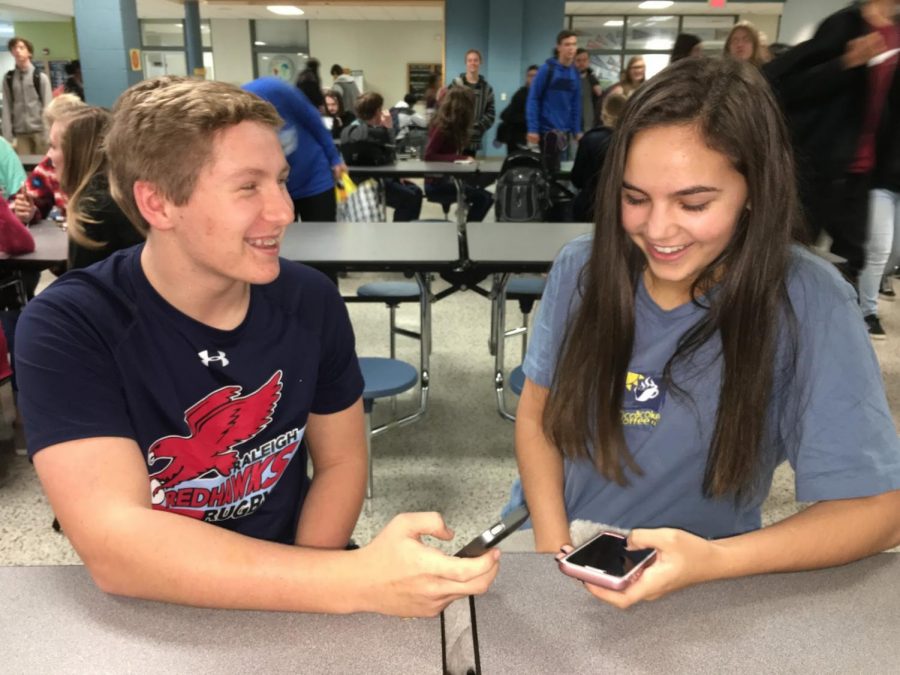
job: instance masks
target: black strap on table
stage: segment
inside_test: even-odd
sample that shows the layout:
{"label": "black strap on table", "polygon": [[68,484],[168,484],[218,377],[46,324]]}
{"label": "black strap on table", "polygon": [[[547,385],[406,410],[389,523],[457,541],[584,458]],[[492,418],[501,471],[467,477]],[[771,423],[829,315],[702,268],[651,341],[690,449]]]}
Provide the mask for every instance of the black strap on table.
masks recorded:
{"label": "black strap on table", "polygon": [[[474,596],[469,596],[468,599],[473,646],[473,657],[474,669],[468,668],[466,675],[482,675],[480,660],[480,651],[477,630],[475,602]],[[444,675],[454,675],[449,671],[448,656],[448,649],[449,647],[446,633],[445,618],[443,610],[440,615],[442,660],[442,671]]]}

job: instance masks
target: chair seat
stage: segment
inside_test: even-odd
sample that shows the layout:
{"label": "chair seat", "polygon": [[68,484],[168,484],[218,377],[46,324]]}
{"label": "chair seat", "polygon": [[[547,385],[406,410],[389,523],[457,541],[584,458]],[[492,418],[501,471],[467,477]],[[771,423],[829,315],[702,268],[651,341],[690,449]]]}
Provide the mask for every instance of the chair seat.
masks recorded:
{"label": "chair seat", "polygon": [[525,379],[524,372],[521,365],[513,369],[510,373],[508,379],[511,391],[518,395],[520,395],[524,387]]}
{"label": "chair seat", "polygon": [[507,288],[507,299],[519,299],[519,296],[527,296],[539,299],[542,295],[545,285],[545,279],[542,277],[528,277],[514,276],[508,281]]}
{"label": "chair seat", "polygon": [[393,396],[413,388],[418,380],[418,371],[410,364],[400,360],[381,357],[361,357],[359,361],[364,381],[363,399],[367,404],[378,398]]}
{"label": "chair seat", "polygon": [[417,301],[420,297],[420,289],[419,284],[415,282],[399,281],[384,281],[380,282],[373,282],[362,285],[357,290],[357,295],[361,297],[374,297],[399,300],[407,299],[413,301]]}

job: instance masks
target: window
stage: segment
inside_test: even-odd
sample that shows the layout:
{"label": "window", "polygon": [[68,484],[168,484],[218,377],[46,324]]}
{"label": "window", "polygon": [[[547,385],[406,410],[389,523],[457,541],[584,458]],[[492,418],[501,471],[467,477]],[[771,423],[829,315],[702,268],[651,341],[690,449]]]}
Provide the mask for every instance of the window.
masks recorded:
{"label": "window", "polygon": [[[187,75],[187,65],[183,22],[174,20],[140,20],[143,67],[145,77],[149,78],[161,75]],[[209,20],[203,20],[201,24],[201,38],[203,49],[203,65],[206,70],[206,79],[214,80],[214,65],[211,47],[211,32]]]}
{"label": "window", "polygon": [[697,34],[703,42],[704,54],[721,54],[725,39],[732,26],[737,20],[737,16],[679,16],[617,15],[573,15],[568,17],[569,27],[578,33],[578,46],[589,50],[591,58],[591,66],[604,89],[619,81],[620,73],[629,59],[634,56],[642,56],[646,64],[646,77],[650,78],[666,66],[677,35],[682,32]]}
{"label": "window", "polygon": [[308,22],[304,20],[280,20],[257,20],[252,22],[252,34],[254,58],[255,76],[275,75],[289,82],[294,82],[298,74],[305,66],[309,50]]}

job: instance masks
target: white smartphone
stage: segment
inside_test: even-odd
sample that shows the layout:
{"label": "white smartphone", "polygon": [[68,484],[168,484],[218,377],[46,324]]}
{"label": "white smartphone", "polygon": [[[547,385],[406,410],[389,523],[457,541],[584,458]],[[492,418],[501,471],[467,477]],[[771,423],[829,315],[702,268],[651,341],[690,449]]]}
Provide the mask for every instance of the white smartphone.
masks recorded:
{"label": "white smartphone", "polygon": [[524,505],[511,512],[504,518],[488,528],[454,555],[466,558],[478,557],[497,544],[521,526],[529,516],[528,508]]}
{"label": "white smartphone", "polygon": [[656,557],[656,549],[626,550],[626,536],[611,532],[602,532],[558,561],[560,571],[579,580],[614,590],[622,591],[638,579],[643,570],[653,563]]}

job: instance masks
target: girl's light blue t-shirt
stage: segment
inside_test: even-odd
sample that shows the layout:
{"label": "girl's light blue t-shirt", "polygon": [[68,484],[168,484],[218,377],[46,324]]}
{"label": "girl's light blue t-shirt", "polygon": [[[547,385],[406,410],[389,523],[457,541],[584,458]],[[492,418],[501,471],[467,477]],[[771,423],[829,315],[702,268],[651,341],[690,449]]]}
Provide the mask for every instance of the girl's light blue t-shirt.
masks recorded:
{"label": "girl's light blue t-shirt", "polygon": [[[797,375],[790,384],[776,369],[776,383],[768,415],[778,421],[766,447],[759,488],[747,502],[737,506],[732,498],[709,499],[703,496],[702,483],[718,405],[722,364],[719,338],[709,341],[688,363],[674,369],[673,378],[689,395],[689,399],[670,391],[661,375],[682,336],[708,311],[692,302],[668,311],[659,308],[641,283],[636,292],[636,330],[622,413],[626,443],[644,475],[628,474],[630,484],[623,487],[600,476],[591,461],[565,461],[564,496],[569,520],[585,519],[623,527],[677,527],[705,537],[721,537],[760,528],[760,511],[777,465],[787,459],[795,470],[797,498],[804,502],[870,496],[900,488],[900,444],[884,391],[881,372],[852,289],[830,264],[805,249],[794,247],[787,288],[797,317]],[[523,369],[528,378],[542,387],[551,387],[561,341],[579,302],[577,280],[590,255],[591,234],[569,242],[555,261],[535,320]],[[787,342],[783,339],[778,352],[784,357]]]}

